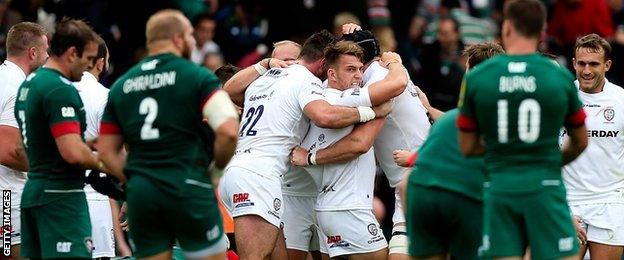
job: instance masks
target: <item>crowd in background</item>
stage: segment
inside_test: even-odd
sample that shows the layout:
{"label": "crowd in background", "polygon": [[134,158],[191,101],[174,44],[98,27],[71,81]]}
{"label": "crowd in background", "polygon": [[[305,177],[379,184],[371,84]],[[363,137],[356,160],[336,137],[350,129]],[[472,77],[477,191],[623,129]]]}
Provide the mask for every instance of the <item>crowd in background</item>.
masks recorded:
{"label": "crowd in background", "polygon": [[[498,40],[503,0],[249,0],[0,0],[0,46],[5,46],[6,33],[13,24],[23,21],[39,22],[52,32],[55,22],[66,16],[85,20],[104,38],[110,48],[111,68],[102,81],[108,87],[119,76],[145,56],[145,23],[150,15],[164,8],[179,8],[193,23],[197,45],[191,60],[214,71],[223,65],[229,63],[242,68],[252,65],[270,54],[274,42],[288,39],[300,43],[315,31],[326,29],[340,35],[340,25],[350,22],[356,23],[372,31],[380,42],[382,51],[396,51],[401,55],[413,81],[427,94],[432,105],[443,110],[454,108],[457,103],[460,84],[465,70],[465,58],[461,55],[465,46],[481,42]],[[613,66],[606,76],[612,83],[624,85],[624,0],[543,0],[548,8],[548,25],[539,51],[555,55],[559,63],[570,68],[574,42],[578,36],[595,33],[611,41]],[[387,207],[387,212],[392,212],[394,193],[386,188],[378,188],[377,193]],[[388,187],[386,178],[378,178],[378,187]],[[0,62],[6,58],[6,51],[0,48]],[[391,220],[386,218],[382,225],[390,225]]]}

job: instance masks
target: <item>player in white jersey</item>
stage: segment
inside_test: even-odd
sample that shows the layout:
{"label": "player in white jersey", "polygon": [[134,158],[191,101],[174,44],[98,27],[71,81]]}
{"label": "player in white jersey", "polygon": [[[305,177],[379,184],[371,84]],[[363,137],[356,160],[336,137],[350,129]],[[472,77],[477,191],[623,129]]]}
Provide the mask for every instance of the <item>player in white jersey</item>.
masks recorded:
{"label": "player in white jersey", "polygon": [[[99,135],[99,128],[102,117],[107,101],[109,90],[98,82],[100,75],[107,70],[109,54],[104,40],[98,36],[97,38],[98,48],[98,52],[90,69],[84,72],[80,82],[74,83],[75,88],[77,89],[84,106],[87,126],[84,133],[85,141],[89,144],[93,143]],[[109,197],[94,190],[91,185],[87,184],[84,189],[87,200],[92,229],[92,238],[94,249],[92,253],[92,258],[110,258],[115,257],[115,245],[111,203]],[[91,173],[90,169],[86,171],[87,176]]]}
{"label": "player in white jersey", "polygon": [[20,228],[20,207],[21,195],[27,175],[23,172],[28,171],[28,161],[22,143],[17,122],[14,116],[14,106],[18,88],[25,79],[27,75],[45,63],[48,57],[48,41],[45,29],[38,24],[27,22],[17,24],[10,28],[6,40],[7,58],[0,67],[0,164],[0,189],[5,190],[10,190],[11,208],[11,254],[14,259],[20,259],[19,247],[21,243]]}
{"label": "player in white jersey", "polygon": [[[408,85],[394,100],[393,110],[387,118],[385,125],[374,144],[376,157],[389,182],[391,187],[396,188],[400,182],[406,169],[395,164],[392,151],[399,149],[414,151],[421,145],[429,132],[430,124],[427,114],[427,110],[419,98],[419,89],[409,80]],[[365,87],[384,78],[388,70],[381,67],[376,57],[379,53],[379,48],[376,40],[370,31],[355,30],[351,33],[343,34],[343,40],[350,40],[359,44],[364,50],[364,74],[363,79]],[[393,216],[393,235],[391,239],[389,249],[390,257],[407,259],[407,244],[405,220],[397,189],[395,195],[395,210]]]}
{"label": "player in white jersey", "polygon": [[[385,116],[389,111],[389,106],[379,107],[377,112],[368,106],[358,108],[331,106],[324,98],[321,80],[317,76],[323,76],[323,68],[324,60],[322,54],[324,48],[335,41],[332,35],[325,30],[314,34],[304,43],[298,64],[292,65],[287,68],[273,68],[268,71],[260,65],[253,66],[250,70],[257,70],[262,76],[254,81],[248,88],[244,86],[232,87],[232,84],[240,84],[236,75],[225,84],[224,88],[236,103],[243,101],[244,108],[237,149],[225,172],[220,185],[220,193],[226,207],[233,217],[236,231],[236,242],[239,255],[244,259],[264,258],[273,253],[273,257],[285,257],[286,251],[283,239],[279,233],[282,211],[281,178],[288,168],[288,156],[293,148],[299,144],[311,121],[320,126],[331,128],[340,128],[359,122],[365,122],[373,119],[377,116]],[[238,73],[249,73],[248,68]]]}
{"label": "player in white jersey", "polygon": [[592,259],[621,259],[624,246],[624,117],[624,89],[608,81],[605,77],[605,72],[609,70],[612,62],[610,58],[611,47],[606,40],[595,34],[591,34],[578,39],[575,46],[575,55],[573,61],[577,79],[575,83],[579,88],[579,96],[587,115],[586,122],[589,140],[587,148],[577,159],[563,168],[563,177],[567,191],[567,198],[572,212],[577,220],[586,231],[586,242],[581,246],[580,255],[581,259],[588,248]]}

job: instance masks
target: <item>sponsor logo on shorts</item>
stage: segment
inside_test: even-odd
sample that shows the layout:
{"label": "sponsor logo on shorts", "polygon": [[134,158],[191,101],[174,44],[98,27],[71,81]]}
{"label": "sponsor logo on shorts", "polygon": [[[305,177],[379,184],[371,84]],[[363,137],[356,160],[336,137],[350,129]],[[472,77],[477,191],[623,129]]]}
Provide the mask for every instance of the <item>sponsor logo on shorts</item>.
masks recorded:
{"label": "sponsor logo on shorts", "polygon": [[236,208],[246,207],[255,205],[254,203],[249,200],[249,193],[238,193],[233,195],[233,203],[236,204],[235,207]]}
{"label": "sponsor logo on shorts", "polygon": [[277,218],[278,219],[280,219],[279,213],[278,212],[269,210],[270,211],[267,211],[268,214],[273,216]]}
{"label": "sponsor logo on shorts", "polygon": [[72,242],[57,242],[56,245],[56,251],[59,253],[67,253],[71,252],[71,250]]}
{"label": "sponsor logo on shorts", "polygon": [[369,233],[374,236],[377,236],[378,232],[378,228],[377,228],[376,224],[372,223],[370,223],[367,227]]}
{"label": "sponsor logo on shorts", "polygon": [[559,249],[560,252],[564,252],[569,251],[573,249],[574,241],[575,240],[571,237],[565,237],[567,238],[563,238],[559,239],[558,243]]}
{"label": "sponsor logo on shorts", "polygon": [[333,236],[327,236],[327,243],[329,246],[329,248],[342,247],[348,247],[351,245],[347,242],[342,240],[341,236],[340,235],[337,235]]}
{"label": "sponsor logo on shorts", "polygon": [[273,202],[273,204],[275,211],[279,211],[281,207],[281,203],[282,204],[280,199],[279,198],[275,198]]}
{"label": "sponsor logo on shorts", "polygon": [[367,241],[368,244],[371,244],[384,240],[384,237],[382,236],[377,236],[373,238],[372,239]]}
{"label": "sponsor logo on shorts", "polygon": [[84,243],[86,248],[89,253],[91,253],[95,248],[94,244],[91,238],[90,237],[86,237],[84,240]]}

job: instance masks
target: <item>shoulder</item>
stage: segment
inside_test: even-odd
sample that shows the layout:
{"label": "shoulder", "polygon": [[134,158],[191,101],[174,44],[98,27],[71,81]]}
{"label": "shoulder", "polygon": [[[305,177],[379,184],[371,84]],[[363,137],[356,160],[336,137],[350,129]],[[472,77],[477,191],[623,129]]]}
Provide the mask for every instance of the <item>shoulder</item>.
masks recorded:
{"label": "shoulder", "polygon": [[611,82],[609,82],[607,81],[605,85],[605,91],[607,91],[610,95],[611,97],[616,96],[617,96],[617,99],[622,100],[624,100],[624,88]]}

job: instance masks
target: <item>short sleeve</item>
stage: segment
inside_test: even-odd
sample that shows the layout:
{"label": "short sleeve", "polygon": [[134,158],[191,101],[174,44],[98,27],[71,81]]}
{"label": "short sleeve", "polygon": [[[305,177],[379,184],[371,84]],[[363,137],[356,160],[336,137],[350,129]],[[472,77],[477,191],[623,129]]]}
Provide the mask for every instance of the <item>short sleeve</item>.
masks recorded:
{"label": "short sleeve", "polygon": [[569,102],[568,103],[568,108],[566,113],[566,117],[565,126],[568,127],[579,127],[583,125],[586,117],[586,115],[582,107],[583,105],[579,97],[579,93],[577,88],[574,83],[569,83],[566,89],[567,94]]}
{"label": "short sleeve", "polygon": [[0,105],[0,125],[5,125],[17,128],[19,127],[15,118],[14,111],[15,103],[17,92],[13,93],[13,92],[9,93],[5,91],[3,92],[6,96],[0,98],[2,102]]}
{"label": "short sleeve", "polygon": [[220,82],[214,73],[211,72],[201,67],[198,71],[199,81],[199,85],[198,94],[200,98],[200,102],[199,107],[201,111],[204,105],[216,91],[216,90],[220,89],[219,84],[220,86]]}
{"label": "short sleeve", "polygon": [[67,134],[75,133],[81,135],[81,130],[80,113],[84,113],[84,107],[77,90],[73,87],[67,86],[69,87],[61,87],[53,90],[45,96],[44,102],[44,106],[48,120],[48,123],[54,138]]}
{"label": "short sleeve", "polygon": [[336,103],[343,106],[355,107],[360,106],[372,106],[368,89],[368,87],[363,87],[361,88],[352,88],[342,91],[341,95]]}
{"label": "short sleeve", "polygon": [[103,112],[99,130],[99,135],[121,135],[121,130],[118,119],[113,106],[114,102],[113,100],[114,96],[113,95],[113,91],[109,91],[108,96],[108,100],[105,105]]}
{"label": "short sleeve", "polygon": [[472,131],[476,131],[477,128],[476,121],[474,103],[474,86],[470,86],[470,72],[462,82],[460,91],[459,102],[458,101],[459,115],[457,121],[457,125],[460,130],[467,132]]}
{"label": "short sleeve", "polygon": [[296,97],[298,101],[300,108],[303,110],[306,105],[311,102],[317,100],[325,100],[325,91],[322,86],[320,80],[316,78],[310,79],[304,82],[302,87],[296,90]]}

